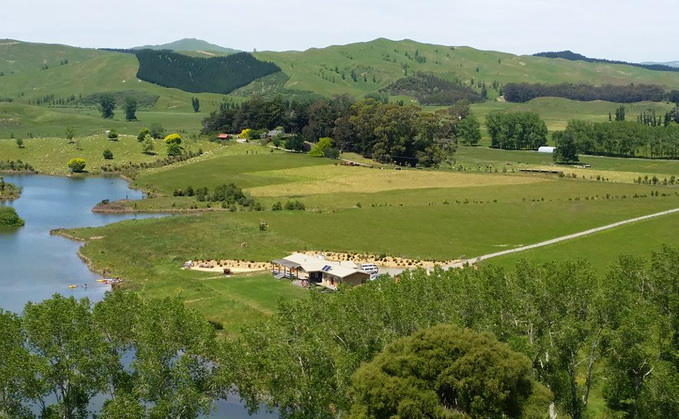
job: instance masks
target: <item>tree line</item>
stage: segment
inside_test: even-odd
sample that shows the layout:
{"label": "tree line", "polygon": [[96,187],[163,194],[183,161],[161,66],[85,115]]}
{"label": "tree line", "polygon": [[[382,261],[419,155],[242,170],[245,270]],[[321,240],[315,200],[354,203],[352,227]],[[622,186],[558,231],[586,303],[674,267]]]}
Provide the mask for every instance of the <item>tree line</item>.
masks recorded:
{"label": "tree line", "polygon": [[679,126],[675,123],[654,126],[630,121],[616,121],[599,123],[576,120],[571,120],[564,131],[554,133],[553,137],[558,148],[565,147],[571,148],[575,154],[585,154],[624,157],[668,158],[673,159],[679,158]]}
{"label": "tree line", "polygon": [[[253,412],[264,406],[277,409],[283,418],[333,418],[385,407],[369,395],[379,387],[369,383],[375,368],[402,378],[412,373],[411,390],[428,391],[427,374],[471,374],[455,370],[450,358],[436,360],[434,351],[415,363],[392,363],[392,368],[382,369],[384,358],[411,345],[403,341],[384,351],[393,342],[440,324],[450,324],[476,332],[489,333],[521,356],[521,360],[508,353],[493,365],[489,352],[475,374],[529,377],[547,388],[539,393],[543,402],[554,402],[557,414],[577,419],[588,417],[593,383],[602,383],[602,409],[613,417],[658,418],[679,417],[679,285],[675,279],[679,266],[679,248],[662,247],[648,258],[622,256],[601,276],[582,260],[539,264],[521,261],[512,270],[498,267],[404,272],[398,281],[386,276],[356,288],[346,287],[334,293],[311,292],[309,299],[282,302],[273,316],[242,329],[241,334],[217,343],[213,326],[177,299],[142,300],[134,293],[115,291],[93,306],[88,301],[58,296],[40,303],[27,303],[21,317],[0,310],[0,416],[32,417],[29,406],[39,406],[39,416],[72,418],[86,416],[89,402],[96,393],[105,398],[100,418],[139,417],[194,417],[209,412],[213,401],[236,389]],[[441,335],[436,332],[431,338],[450,340],[460,333],[467,334],[458,344],[459,356],[495,346],[494,354],[507,352],[487,338],[478,348],[470,331]],[[456,387],[452,380],[449,387],[437,387],[441,397]],[[398,394],[381,393],[384,400],[399,399]],[[546,417],[544,410],[520,417]],[[496,390],[478,384],[487,396]],[[499,398],[491,397],[486,403],[503,403]],[[374,359],[373,367],[360,368]]]}
{"label": "tree line", "polygon": [[580,101],[589,101],[600,100],[621,103],[632,103],[646,101],[660,102],[670,97],[660,85],[634,84],[624,86],[618,85],[608,85],[596,86],[585,84],[577,84],[565,83],[554,85],[535,83],[507,83],[502,89],[505,99],[509,102],[523,103],[539,97],[557,97]]}
{"label": "tree line", "polygon": [[238,88],[245,86],[255,80],[270,74],[281,71],[279,67],[272,63],[260,61],[250,54],[245,52],[238,53],[223,57],[214,57],[208,58],[192,57],[166,50],[140,50],[134,52],[139,61],[139,69],[137,75],[139,79],[167,87],[178,88],[182,90],[195,93],[206,92],[227,94]]}
{"label": "tree line", "polygon": [[315,143],[321,138],[332,138],[332,147],[340,151],[352,151],[385,163],[395,162],[402,165],[435,166],[447,160],[455,152],[457,140],[475,145],[481,138],[478,121],[470,116],[469,104],[463,100],[448,109],[430,113],[424,112],[417,106],[386,103],[369,98],[356,102],[346,94],[329,99],[322,99],[311,102],[285,101],[281,96],[268,100],[257,96],[239,105],[227,102],[203,121],[203,133],[222,132],[238,133],[245,129],[272,129],[280,126],[285,132]]}
{"label": "tree line", "polygon": [[560,58],[572,61],[583,61],[595,63],[617,64],[633,66],[643,68],[650,70],[659,71],[678,72],[679,68],[661,64],[651,64],[635,63],[617,60],[600,59],[587,57],[581,54],[575,53],[569,50],[564,51],[554,52],[543,52],[534,54],[534,56],[552,58]]}
{"label": "tree line", "polygon": [[491,147],[511,150],[530,149],[537,149],[541,146],[546,145],[548,131],[545,122],[541,119],[537,113],[527,112],[512,112],[508,113],[496,112],[492,112],[487,117],[486,124],[491,140]]}

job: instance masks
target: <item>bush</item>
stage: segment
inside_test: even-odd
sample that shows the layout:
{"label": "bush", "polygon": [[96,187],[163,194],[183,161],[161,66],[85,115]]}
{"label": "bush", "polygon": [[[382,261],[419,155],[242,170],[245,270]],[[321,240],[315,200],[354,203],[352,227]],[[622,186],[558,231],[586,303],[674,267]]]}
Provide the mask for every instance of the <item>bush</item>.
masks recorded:
{"label": "bush", "polygon": [[280,201],[277,202],[272,205],[271,211],[279,211],[283,209],[282,205]]}
{"label": "bush", "polygon": [[110,140],[117,140],[118,138],[118,134],[116,130],[114,129],[110,129],[107,134],[107,135]]}
{"label": "bush", "polygon": [[150,134],[154,139],[159,139],[163,138],[165,131],[165,130],[160,123],[155,122],[151,124],[149,128]]}
{"label": "bush", "polygon": [[183,151],[182,147],[179,144],[175,143],[169,143],[167,147],[167,152],[168,156],[176,157],[182,155]]}
{"label": "bush", "polygon": [[140,132],[137,137],[137,140],[140,142],[144,140],[147,135],[151,135],[150,130],[147,128],[143,128]]}
{"label": "bush", "polygon": [[164,140],[166,144],[176,144],[178,145],[182,143],[182,137],[177,133],[172,133],[174,134],[167,135]]}
{"label": "bush", "polygon": [[86,167],[86,163],[84,159],[82,158],[74,158],[70,160],[69,159],[68,166],[70,171],[74,173],[79,173],[83,172],[85,167]]}
{"label": "bush", "polygon": [[103,152],[103,158],[109,160],[113,159],[114,158],[113,154],[110,149],[105,149]]}
{"label": "bush", "polygon": [[295,200],[297,201],[287,201],[285,205],[285,210],[299,210],[303,211],[305,210],[305,206],[302,202]]}
{"label": "bush", "polygon": [[309,152],[309,155],[315,157],[324,157],[326,150],[331,149],[332,145],[332,140],[328,137],[320,138],[318,142],[312,146]]}

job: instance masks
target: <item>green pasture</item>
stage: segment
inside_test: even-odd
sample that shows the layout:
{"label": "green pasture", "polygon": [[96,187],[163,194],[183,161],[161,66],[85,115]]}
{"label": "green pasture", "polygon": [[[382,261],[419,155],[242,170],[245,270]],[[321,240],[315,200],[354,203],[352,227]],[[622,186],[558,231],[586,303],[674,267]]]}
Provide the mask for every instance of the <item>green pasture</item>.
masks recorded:
{"label": "green pasture", "polygon": [[[141,145],[133,135],[120,135],[117,141],[110,141],[105,134],[85,136],[75,136],[73,144],[64,138],[23,138],[23,147],[19,148],[14,140],[8,139],[0,139],[0,160],[20,160],[30,164],[39,172],[45,174],[67,175],[69,171],[67,165],[69,160],[75,157],[84,158],[87,164],[85,170],[92,174],[100,174],[102,165],[122,165],[128,163],[152,163],[167,156],[165,143],[162,139],[154,140],[155,154],[150,155],[142,153]],[[204,140],[189,139],[184,140],[183,146],[187,149],[196,152],[201,148],[207,155],[202,158],[208,157],[211,151],[217,150],[220,146],[215,143]],[[110,149],[114,158],[110,160],[104,159],[103,154],[104,149]]]}

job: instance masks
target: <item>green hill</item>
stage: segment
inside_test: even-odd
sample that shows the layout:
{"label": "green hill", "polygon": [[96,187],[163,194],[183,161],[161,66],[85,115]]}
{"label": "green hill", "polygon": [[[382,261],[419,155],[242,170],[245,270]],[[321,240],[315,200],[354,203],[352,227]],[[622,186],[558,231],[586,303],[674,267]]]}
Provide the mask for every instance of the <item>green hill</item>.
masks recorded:
{"label": "green hill", "polygon": [[195,52],[212,53],[221,53],[232,54],[240,51],[235,49],[223,47],[206,41],[194,38],[186,38],[172,42],[158,45],[147,45],[131,48],[135,49],[172,50],[178,52]]}
{"label": "green hill", "polygon": [[[297,52],[258,52],[254,54],[258,59],[274,62],[289,76],[286,87],[329,95],[345,92],[358,96],[377,91],[398,79],[416,72],[431,72],[449,80],[458,78],[470,84],[473,78],[475,86],[480,80],[490,87],[495,80],[500,83],[521,82],[556,84],[563,83],[577,83],[626,85],[632,83],[658,84],[670,88],[679,88],[679,73],[653,71],[625,65],[580,62],[529,56],[519,56],[502,52],[484,51],[468,47],[453,47],[420,43],[410,40],[394,41],[381,38],[373,41]],[[497,97],[497,92],[489,87],[489,98]],[[356,82],[349,76],[352,69],[358,76]]]}

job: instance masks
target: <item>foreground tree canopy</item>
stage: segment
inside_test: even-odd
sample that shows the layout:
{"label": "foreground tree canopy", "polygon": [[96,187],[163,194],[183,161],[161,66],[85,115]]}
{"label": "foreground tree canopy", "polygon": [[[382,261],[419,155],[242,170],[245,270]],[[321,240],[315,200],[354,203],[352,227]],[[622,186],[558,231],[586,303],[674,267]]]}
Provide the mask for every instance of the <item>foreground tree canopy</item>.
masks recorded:
{"label": "foreground tree canopy", "polygon": [[551,401],[551,395],[545,387],[531,379],[531,362],[525,355],[513,351],[505,344],[499,342],[489,333],[478,333],[451,325],[440,325],[414,333],[411,337],[402,338],[390,344],[369,363],[362,366],[352,377],[352,393],[354,402],[350,418],[429,418],[502,417],[545,417]]}
{"label": "foreground tree canopy", "polygon": [[[538,265],[521,261],[512,271],[491,266],[469,269],[404,272],[399,281],[385,277],[355,288],[342,288],[336,293],[311,292],[309,299],[281,303],[276,313],[266,320],[243,329],[240,334],[216,343],[213,326],[176,299],[142,301],[136,294],[117,291],[92,307],[88,301],[57,296],[41,303],[27,305],[21,317],[0,311],[0,417],[31,417],[28,406],[38,406],[41,418],[86,416],[90,399],[97,393],[105,400],[101,418],[144,417],[194,418],[209,411],[214,400],[237,390],[250,409],[276,408],[282,418],[390,417],[445,417],[416,415],[425,411],[476,417],[541,417],[546,415],[545,404],[552,400],[558,417],[583,418],[593,416],[658,419],[679,417],[679,281],[679,249],[664,247],[647,259],[623,256],[604,274],[598,275],[583,260]],[[385,380],[391,384],[384,393],[370,383]],[[596,403],[589,402],[595,389]],[[436,348],[448,348],[445,356]]]}

